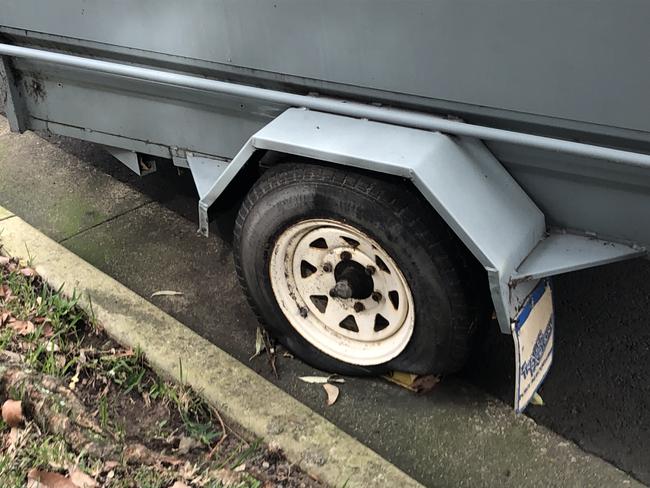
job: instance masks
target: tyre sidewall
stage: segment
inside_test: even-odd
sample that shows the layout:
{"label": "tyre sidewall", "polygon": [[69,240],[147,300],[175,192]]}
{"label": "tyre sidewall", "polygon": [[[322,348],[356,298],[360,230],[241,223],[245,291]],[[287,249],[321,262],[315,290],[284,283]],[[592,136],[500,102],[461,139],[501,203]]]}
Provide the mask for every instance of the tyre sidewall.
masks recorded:
{"label": "tyre sidewall", "polygon": [[[421,242],[420,233],[392,208],[370,195],[338,184],[321,181],[300,181],[283,185],[262,195],[245,218],[240,233],[239,251],[241,259],[241,270],[248,285],[248,290],[266,325],[274,336],[289,349],[308,362],[324,370],[346,374],[375,374],[394,369],[427,374],[437,364],[436,354],[447,354],[452,318],[452,311],[441,271],[432,260],[426,242]],[[415,328],[408,345],[397,357],[386,363],[373,366],[352,365],[335,359],[323,353],[303,338],[288,322],[276,300],[270,279],[269,267],[272,250],[279,235],[293,224],[310,219],[333,219],[357,228],[378,242],[398,265],[410,287],[415,304]]]}

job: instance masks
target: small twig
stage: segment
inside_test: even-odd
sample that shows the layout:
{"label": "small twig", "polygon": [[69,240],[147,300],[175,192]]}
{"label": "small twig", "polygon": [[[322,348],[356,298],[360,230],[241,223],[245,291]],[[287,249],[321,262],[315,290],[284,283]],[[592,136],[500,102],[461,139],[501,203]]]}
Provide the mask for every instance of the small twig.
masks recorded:
{"label": "small twig", "polygon": [[228,436],[225,424],[220,414],[216,408],[211,408],[218,420],[220,424],[222,431],[222,436],[216,444],[207,455],[207,459],[211,459],[216,452],[217,452]]}
{"label": "small twig", "polygon": [[279,375],[276,366],[275,362],[276,358],[275,349],[272,345],[270,340],[265,330],[263,336],[264,337],[265,349],[270,364],[276,379],[279,379]]}

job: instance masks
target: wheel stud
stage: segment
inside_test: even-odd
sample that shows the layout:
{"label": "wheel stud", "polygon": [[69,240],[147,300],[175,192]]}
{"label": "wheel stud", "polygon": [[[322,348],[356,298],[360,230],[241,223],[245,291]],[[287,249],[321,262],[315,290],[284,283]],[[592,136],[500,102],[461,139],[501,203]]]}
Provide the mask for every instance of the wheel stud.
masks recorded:
{"label": "wheel stud", "polygon": [[342,261],[347,261],[351,259],[351,253],[347,251],[343,251],[342,253],[341,251],[340,257]]}
{"label": "wheel stud", "polygon": [[300,315],[302,318],[306,318],[308,315],[308,310],[307,308],[303,306],[304,307],[300,307],[299,311]]}
{"label": "wheel stud", "polygon": [[354,305],[354,309],[357,313],[361,312],[365,310],[365,308],[364,304],[360,302],[356,302]]}
{"label": "wheel stud", "polygon": [[323,266],[323,271],[327,273],[331,272],[332,270],[332,265],[329,263],[324,263]]}
{"label": "wheel stud", "polygon": [[373,276],[376,270],[374,266],[370,265],[369,264],[366,268],[366,272],[367,274]]}
{"label": "wheel stud", "polygon": [[381,301],[382,297],[382,295],[380,292],[376,291],[374,291],[371,295],[372,300],[376,301],[377,302]]}

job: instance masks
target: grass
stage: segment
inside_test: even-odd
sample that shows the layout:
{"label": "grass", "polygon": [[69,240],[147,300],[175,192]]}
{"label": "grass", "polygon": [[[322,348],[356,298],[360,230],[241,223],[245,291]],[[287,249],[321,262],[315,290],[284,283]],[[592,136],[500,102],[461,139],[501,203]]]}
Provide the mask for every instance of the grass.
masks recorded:
{"label": "grass", "polygon": [[[91,475],[101,486],[122,487],[166,488],[179,479],[191,486],[222,488],[225,473],[237,479],[233,486],[244,488],[261,488],[265,481],[277,481],[277,475],[267,476],[261,466],[276,463],[272,471],[294,473],[282,480],[283,486],[321,486],[286,462],[277,451],[269,452],[259,440],[250,442],[225,427],[219,414],[186,385],[164,381],[148,365],[142,351],[125,348],[109,339],[96,322],[93,313],[87,314],[79,307],[79,296],[74,292],[68,296],[60,289],[50,289],[30,268],[31,254],[28,262],[0,263],[0,312],[18,321],[28,322],[34,326],[20,333],[10,323],[0,326],[0,353],[19,359],[25,367],[57,378],[75,392],[95,418],[100,428],[120,442],[145,444],[152,450],[176,457],[182,462],[178,465],[134,466],[122,464],[113,465],[84,453],[73,452],[63,439],[40,429],[35,423],[28,421],[18,434],[1,421],[0,428],[4,446],[0,451],[0,487],[21,487],[25,485],[26,473],[33,468],[66,473],[75,468]],[[180,453],[178,439],[192,438],[194,447],[186,453]],[[24,399],[24,391],[9,391],[7,396],[17,400]],[[245,465],[247,469],[234,474],[234,469]],[[182,376],[182,362],[179,367]]]}

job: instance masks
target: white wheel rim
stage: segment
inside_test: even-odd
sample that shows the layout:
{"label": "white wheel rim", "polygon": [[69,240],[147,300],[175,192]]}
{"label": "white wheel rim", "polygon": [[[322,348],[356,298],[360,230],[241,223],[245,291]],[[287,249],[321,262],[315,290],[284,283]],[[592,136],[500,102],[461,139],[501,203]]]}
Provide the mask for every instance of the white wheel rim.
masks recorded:
{"label": "white wheel rim", "polygon": [[356,228],[333,220],[315,219],[300,222],[283,231],[275,243],[270,260],[270,278],[275,298],[289,322],[301,336],[321,351],[344,362],[360,365],[372,365],[384,363],[402,352],[410,340],[414,327],[414,304],[410,289],[402,273],[394,261],[378,243]]}

